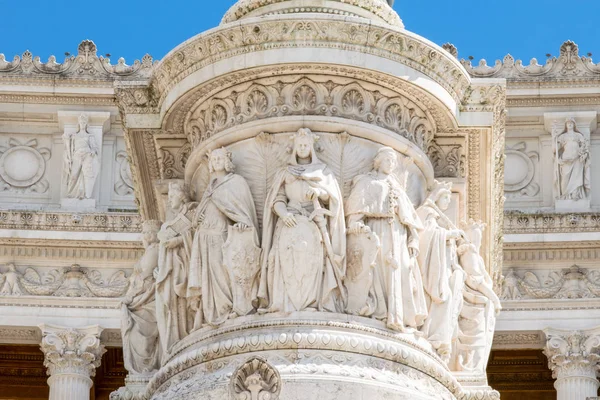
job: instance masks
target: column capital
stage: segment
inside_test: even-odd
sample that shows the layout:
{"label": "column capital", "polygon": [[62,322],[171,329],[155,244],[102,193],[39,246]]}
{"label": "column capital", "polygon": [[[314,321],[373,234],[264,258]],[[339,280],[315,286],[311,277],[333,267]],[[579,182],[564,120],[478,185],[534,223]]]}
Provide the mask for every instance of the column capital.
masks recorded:
{"label": "column capital", "polygon": [[39,325],[42,332],[42,342],[40,347],[45,356],[44,364],[48,369],[48,374],[52,376],[59,374],[72,374],[81,375],[89,378],[95,376],[96,368],[100,365],[102,356],[106,351],[100,340],[100,335],[103,329],[96,325],[83,328],[71,328],[44,324]]}
{"label": "column capital", "polygon": [[600,360],[600,328],[596,328],[589,330],[580,330],[570,331],[551,329],[544,330],[546,337],[546,345],[543,353],[548,357],[549,368],[552,370],[554,379],[560,379],[572,377],[588,378],[596,380],[596,374]]}

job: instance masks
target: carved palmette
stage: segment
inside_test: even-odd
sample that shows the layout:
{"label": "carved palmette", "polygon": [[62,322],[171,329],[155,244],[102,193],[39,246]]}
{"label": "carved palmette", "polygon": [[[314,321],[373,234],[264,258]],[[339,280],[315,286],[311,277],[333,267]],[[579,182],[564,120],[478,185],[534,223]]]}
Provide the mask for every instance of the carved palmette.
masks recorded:
{"label": "carved palmette", "polygon": [[375,266],[376,259],[380,250],[380,241],[377,235],[373,232],[362,232],[349,234],[347,237],[347,273],[345,284],[348,291],[348,299],[347,312],[351,314],[356,314],[366,316],[370,316],[375,310],[375,297],[373,291],[373,270]]}
{"label": "carved palmette", "polygon": [[258,274],[260,269],[261,249],[256,246],[254,238],[256,237],[255,228],[249,228],[243,230],[230,226],[228,230],[228,237],[227,241],[223,247],[223,261],[232,279],[233,311],[241,316],[246,315],[253,310],[252,301],[256,294],[258,286]]}

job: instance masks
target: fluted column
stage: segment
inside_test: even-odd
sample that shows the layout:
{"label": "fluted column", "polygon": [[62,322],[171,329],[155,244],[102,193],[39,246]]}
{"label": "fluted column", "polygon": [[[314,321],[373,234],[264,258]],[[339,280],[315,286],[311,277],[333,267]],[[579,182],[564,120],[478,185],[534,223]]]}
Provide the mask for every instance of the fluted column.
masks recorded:
{"label": "fluted column", "polygon": [[596,397],[599,385],[597,378],[597,372],[600,359],[600,327],[592,330],[576,331],[567,331],[551,329],[546,329],[546,346],[543,352],[548,358],[550,368],[556,381],[554,385],[557,391],[557,400],[584,400],[589,397]]}
{"label": "fluted column", "polygon": [[47,382],[50,387],[49,400],[89,400],[92,383],[91,377],[95,376],[96,368],[100,365],[102,356],[106,350],[100,342],[100,334],[103,330],[98,326],[93,326],[75,329],[43,324],[39,326],[42,331],[42,340],[41,349],[45,356],[44,364],[47,368],[47,373],[50,377]]}

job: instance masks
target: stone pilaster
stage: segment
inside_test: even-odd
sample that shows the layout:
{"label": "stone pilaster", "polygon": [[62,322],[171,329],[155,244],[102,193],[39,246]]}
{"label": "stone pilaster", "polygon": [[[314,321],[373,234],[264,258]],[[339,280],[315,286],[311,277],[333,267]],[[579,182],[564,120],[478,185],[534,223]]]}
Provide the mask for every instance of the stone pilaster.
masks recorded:
{"label": "stone pilaster", "polygon": [[100,365],[102,356],[106,350],[100,342],[100,334],[103,330],[98,326],[92,326],[84,328],[68,328],[42,324],[40,328],[42,332],[42,338],[41,349],[45,356],[44,364],[47,368],[47,373],[50,377],[47,382],[50,387],[49,400],[89,400],[92,383],[91,377],[95,376],[96,368]]}
{"label": "stone pilaster", "polygon": [[548,358],[550,368],[556,381],[554,385],[557,391],[557,400],[578,400],[596,396],[600,384],[597,379],[597,372],[600,359],[600,327],[592,330],[574,331],[566,331],[551,329],[545,329],[546,343],[544,353]]}

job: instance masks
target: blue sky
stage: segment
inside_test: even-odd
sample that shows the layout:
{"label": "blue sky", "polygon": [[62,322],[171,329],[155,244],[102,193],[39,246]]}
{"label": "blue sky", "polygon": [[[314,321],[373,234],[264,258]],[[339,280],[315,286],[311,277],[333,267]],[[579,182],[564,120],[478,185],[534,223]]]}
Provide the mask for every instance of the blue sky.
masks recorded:
{"label": "blue sky", "polygon": [[[64,52],[75,53],[78,43],[85,38],[95,40],[100,54],[110,53],[113,62],[123,55],[129,63],[148,53],[159,59],[178,44],[195,35],[218,24],[222,16],[235,0],[146,0],[97,1],[65,0],[0,0],[0,53],[5,53],[7,60],[28,49],[44,61],[53,53],[62,62]],[[397,0],[395,6],[407,28],[439,44],[451,42],[457,46],[460,57],[486,58],[490,64],[508,53],[527,62],[534,56],[542,63],[547,53],[557,55],[561,44],[569,38],[579,45],[581,55],[591,52],[596,61],[600,60],[600,0],[572,0],[568,2],[553,0],[483,0],[475,1],[453,0]]]}

